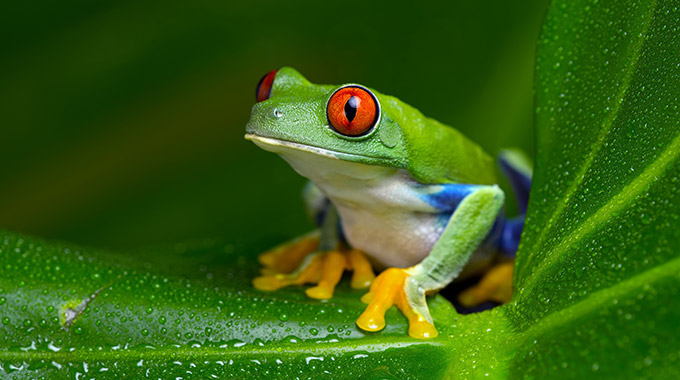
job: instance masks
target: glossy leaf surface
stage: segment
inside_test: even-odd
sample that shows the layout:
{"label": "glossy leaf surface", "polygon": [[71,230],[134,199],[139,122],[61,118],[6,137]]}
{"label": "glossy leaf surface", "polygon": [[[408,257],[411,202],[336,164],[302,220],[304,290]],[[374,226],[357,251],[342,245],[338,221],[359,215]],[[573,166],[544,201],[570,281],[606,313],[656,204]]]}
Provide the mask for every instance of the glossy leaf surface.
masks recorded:
{"label": "glossy leaf surface", "polygon": [[[229,244],[206,242],[145,253],[142,259],[120,259],[110,254],[51,244],[4,233],[0,237],[0,252],[3,262],[0,284],[0,313],[3,333],[0,337],[0,371],[18,376],[75,377],[82,375],[110,378],[122,376],[129,378],[194,376],[199,378],[220,377],[315,378],[329,374],[334,377],[441,378],[456,364],[447,362],[452,351],[450,338],[421,342],[408,337],[406,319],[394,310],[388,313],[389,326],[380,334],[364,334],[353,323],[365,306],[359,301],[362,291],[352,291],[345,282],[331,302],[310,300],[299,287],[266,294],[252,288],[249,280],[257,274],[257,266],[252,259],[234,253],[242,249]],[[460,335],[455,315],[450,304],[438,295],[430,305],[443,334]],[[486,328],[496,322],[486,319],[465,321]],[[480,350],[479,344],[467,344],[463,349]]]}
{"label": "glossy leaf surface", "polygon": [[349,290],[345,280],[331,302],[308,300],[300,287],[266,294],[253,289],[249,282],[258,270],[253,257],[261,249],[210,241],[158,250],[123,258],[114,254],[47,243],[6,233],[0,236],[0,372],[18,377],[76,377],[78,373],[99,378],[132,377],[168,377],[321,378],[449,378],[453,377],[604,378],[680,378],[680,238],[680,110],[680,12],[674,2],[627,1],[612,3],[562,0],[552,3],[539,43],[536,76],[536,170],[526,227],[517,261],[514,299],[508,304],[483,313],[458,316],[444,299],[436,296],[430,303],[441,336],[426,342],[407,337],[405,319],[394,310],[388,314],[389,328],[377,334],[363,334],[353,323],[364,306],[358,301],[362,292]]}
{"label": "glossy leaf surface", "polygon": [[514,302],[507,306],[508,317],[524,341],[511,366],[513,372],[543,377],[559,372],[565,376],[645,377],[668,370],[678,376],[680,337],[680,252],[680,230],[674,227],[680,216],[680,101],[680,12],[676,1],[625,1],[619,2],[555,1],[550,8],[539,43],[536,73],[536,127],[537,160],[529,213],[516,266]]}

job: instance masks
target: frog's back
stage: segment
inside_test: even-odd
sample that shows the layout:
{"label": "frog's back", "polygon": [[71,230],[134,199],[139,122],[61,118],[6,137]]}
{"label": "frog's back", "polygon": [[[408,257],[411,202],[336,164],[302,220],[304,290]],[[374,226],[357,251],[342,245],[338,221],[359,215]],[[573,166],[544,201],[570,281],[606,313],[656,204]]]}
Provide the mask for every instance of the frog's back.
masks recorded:
{"label": "frog's back", "polygon": [[387,103],[392,117],[396,118],[397,123],[406,127],[402,127],[405,151],[408,157],[406,169],[412,177],[422,183],[460,183],[490,185],[496,183],[494,160],[478,145],[466,137],[457,130],[425,116],[418,110],[392,97],[388,97]]}

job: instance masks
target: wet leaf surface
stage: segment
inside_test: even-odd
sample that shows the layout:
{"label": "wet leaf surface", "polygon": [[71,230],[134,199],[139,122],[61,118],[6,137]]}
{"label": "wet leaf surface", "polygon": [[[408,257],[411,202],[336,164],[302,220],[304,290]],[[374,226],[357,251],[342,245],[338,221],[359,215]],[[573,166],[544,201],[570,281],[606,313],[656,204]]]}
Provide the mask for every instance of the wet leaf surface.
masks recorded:
{"label": "wet leaf surface", "polygon": [[677,227],[680,216],[680,116],[678,109],[680,89],[680,12],[673,1],[625,1],[613,3],[562,0],[552,3],[539,43],[536,76],[536,169],[526,228],[517,258],[514,299],[508,304],[482,313],[459,316],[445,299],[435,296],[430,303],[441,336],[428,342],[408,338],[406,320],[395,310],[389,311],[386,331],[369,335],[358,330],[353,322],[363,309],[359,291],[352,291],[345,280],[331,302],[307,299],[301,287],[263,294],[249,285],[258,268],[254,258],[263,247],[206,241],[125,255],[38,240],[3,231],[0,238],[0,372],[18,378],[118,377],[275,378],[449,378],[453,377],[602,378],[680,378],[680,233]]}

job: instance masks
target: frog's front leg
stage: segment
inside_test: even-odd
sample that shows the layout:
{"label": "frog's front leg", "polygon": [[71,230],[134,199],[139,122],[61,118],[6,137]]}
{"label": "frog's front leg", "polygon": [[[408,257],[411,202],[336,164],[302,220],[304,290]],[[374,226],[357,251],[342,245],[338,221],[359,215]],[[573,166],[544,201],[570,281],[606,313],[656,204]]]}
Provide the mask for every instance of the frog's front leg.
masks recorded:
{"label": "frog's front leg", "polygon": [[447,225],[430,253],[421,263],[409,268],[389,268],[379,275],[373,283],[369,292],[361,299],[369,304],[356,322],[358,326],[367,331],[378,331],[385,327],[384,313],[393,305],[397,305],[409,321],[409,335],[413,337],[423,339],[436,337],[438,333],[435,327],[426,302],[426,294],[440,290],[456,278],[470,257],[490,231],[500,211],[504,201],[504,195],[501,189],[495,186],[481,186],[463,199],[453,213]]}
{"label": "frog's front leg", "polygon": [[317,299],[327,299],[332,298],[336,286],[340,280],[345,270],[353,270],[351,285],[354,288],[364,288],[370,285],[374,278],[372,267],[364,254],[360,251],[343,247],[339,237],[338,216],[334,206],[330,205],[325,213],[319,231],[307,235],[295,241],[276,248],[260,256],[259,260],[264,265],[263,276],[253,279],[253,286],[258,289],[269,291],[292,285],[299,285],[314,283],[318,285],[306,290],[307,296]]}

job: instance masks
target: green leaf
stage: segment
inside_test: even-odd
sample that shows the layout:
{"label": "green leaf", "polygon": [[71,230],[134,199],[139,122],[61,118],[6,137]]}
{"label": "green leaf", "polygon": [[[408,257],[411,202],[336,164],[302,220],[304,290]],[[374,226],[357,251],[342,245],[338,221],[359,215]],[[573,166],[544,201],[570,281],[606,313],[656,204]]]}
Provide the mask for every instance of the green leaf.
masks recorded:
{"label": "green leaf", "polygon": [[[300,287],[267,294],[253,289],[249,281],[257,274],[258,266],[252,258],[234,252],[243,250],[233,245],[210,241],[149,252],[140,260],[118,258],[108,253],[50,244],[8,233],[0,233],[0,255],[3,263],[0,279],[0,320],[3,332],[0,336],[0,372],[26,376],[73,377],[80,373],[106,378],[123,376],[129,378],[172,378],[191,374],[200,378],[234,375],[249,377],[317,377],[327,373],[353,377],[367,375],[442,378],[447,369],[448,349],[444,343],[419,341],[408,337],[406,320],[394,309],[387,314],[391,324],[381,334],[366,334],[357,329],[354,322],[365,306],[359,300],[362,293],[343,284],[332,301],[324,302],[308,299]],[[448,332],[455,319],[453,308],[440,296],[431,303],[439,324]]]}
{"label": "green leaf", "polygon": [[538,378],[559,372],[565,376],[646,377],[664,373],[680,374],[680,301],[680,230],[677,226],[680,215],[680,114],[678,109],[680,89],[680,14],[676,1],[554,1],[548,13],[539,42],[536,73],[536,126],[537,160],[528,218],[516,266],[514,303],[507,305],[507,315],[522,338],[510,370]]}
{"label": "green leaf", "polygon": [[353,323],[364,307],[345,281],[329,303],[308,299],[299,287],[266,294],[249,286],[258,268],[253,256],[263,248],[210,241],[141,252],[128,256],[50,243],[6,233],[0,234],[0,372],[19,378],[77,377],[79,373],[100,378],[176,377],[313,378],[450,378],[454,377],[603,378],[680,378],[680,228],[680,113],[680,12],[673,2],[563,0],[552,3],[539,42],[536,75],[536,169],[526,228],[517,258],[514,298],[510,303],[486,312],[459,317],[441,296],[429,302],[441,336],[428,342],[408,338],[406,321],[396,310],[389,311],[387,330],[374,334],[360,332]]}

